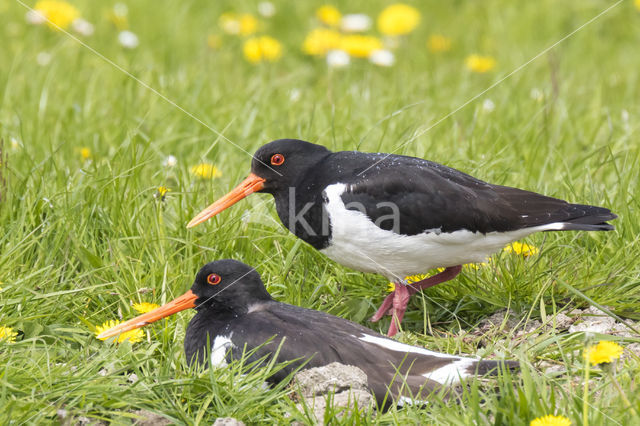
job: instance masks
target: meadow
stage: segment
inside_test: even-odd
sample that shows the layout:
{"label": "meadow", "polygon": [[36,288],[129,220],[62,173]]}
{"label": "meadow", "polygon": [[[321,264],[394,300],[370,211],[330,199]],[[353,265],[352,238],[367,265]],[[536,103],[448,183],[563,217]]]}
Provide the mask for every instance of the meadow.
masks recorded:
{"label": "meadow", "polygon": [[[137,315],[133,303],[163,303],[185,292],[201,265],[216,259],[233,258],[256,267],[276,300],[325,311],[386,333],[389,319],[373,324],[367,321],[387,293],[386,279],[342,268],[297,239],[280,224],[270,195],[254,195],[202,225],[188,230],[185,225],[199,211],[241,181],[249,172],[250,154],[269,140],[288,137],[320,143],[331,149],[391,152],[432,159],[493,183],[514,186],[581,203],[606,206],[619,215],[610,233],[542,233],[526,239],[533,253],[501,252],[484,265],[466,267],[456,280],[431,288],[411,302],[397,339],[447,353],[520,360],[522,372],[470,382],[459,400],[433,400],[427,408],[408,407],[381,413],[356,410],[340,418],[325,417],[325,421],[340,424],[526,424],[545,415],[566,416],[572,424],[640,424],[640,220],[640,72],[640,2],[603,0],[471,1],[410,1],[420,13],[419,24],[406,35],[383,36],[375,19],[390,1],[333,1],[340,13],[361,13],[373,18],[368,41],[393,55],[393,63],[358,56],[360,45],[327,61],[324,46],[302,47],[311,30],[331,27],[331,16],[315,16],[323,2],[275,2],[271,9],[256,1],[71,1],[87,25],[59,29],[26,15],[34,1],[8,0],[0,6],[0,424],[132,423],[141,409],[180,424],[210,424],[218,417],[230,416],[251,423],[311,422],[307,413],[296,411],[286,385],[263,391],[259,385],[270,371],[251,371],[240,361],[223,370],[194,370],[187,367],[181,341],[192,313],[187,311],[145,328],[138,338],[118,344],[96,340],[96,326]],[[570,332],[556,325],[556,317],[591,305],[632,326],[625,335]],[[614,364],[587,366],[582,352],[600,340],[616,341],[625,350]],[[492,314],[506,310],[518,321],[478,329]],[[255,37],[270,36],[266,45],[246,46]]]}

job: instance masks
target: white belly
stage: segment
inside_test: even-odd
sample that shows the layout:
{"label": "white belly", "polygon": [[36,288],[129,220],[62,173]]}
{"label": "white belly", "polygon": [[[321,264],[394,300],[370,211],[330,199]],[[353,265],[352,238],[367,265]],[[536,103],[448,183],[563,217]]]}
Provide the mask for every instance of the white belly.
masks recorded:
{"label": "white belly", "polygon": [[433,268],[454,266],[469,263],[484,262],[488,256],[500,250],[506,245],[534,232],[549,229],[559,229],[559,224],[552,224],[501,233],[495,232],[485,234],[463,230],[447,233],[432,232],[409,236],[399,234],[379,228],[361,211],[347,210],[340,196],[346,187],[344,183],[329,185],[325,191],[327,201],[326,207],[330,220],[332,233],[329,246],[320,251],[333,260],[350,268],[364,272],[378,273],[393,281],[401,280],[408,275],[424,273]]}

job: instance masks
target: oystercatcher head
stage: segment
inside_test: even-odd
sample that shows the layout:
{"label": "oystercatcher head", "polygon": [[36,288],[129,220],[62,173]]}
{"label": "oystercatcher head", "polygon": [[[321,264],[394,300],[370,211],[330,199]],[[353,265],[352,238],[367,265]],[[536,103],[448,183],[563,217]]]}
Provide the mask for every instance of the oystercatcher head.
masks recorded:
{"label": "oystercatcher head", "polygon": [[517,362],[480,360],[436,352],[392,340],[356,323],[321,312],[277,302],[267,292],[259,275],[253,268],[240,262],[227,259],[209,263],[199,271],[190,290],[180,297],[150,312],[127,321],[101,334],[98,338],[105,339],[133,329],[141,327],[184,309],[194,308],[198,311],[188,324],[184,344],[187,360],[221,368],[234,359],[242,359],[244,349],[252,353],[248,361],[262,360],[265,364],[277,356],[276,362],[290,362],[268,379],[274,383],[289,378],[296,369],[318,367],[338,362],[359,367],[367,374],[369,387],[380,405],[387,405],[387,394],[400,403],[407,398],[425,399],[433,390],[458,383],[463,379],[480,374],[493,373],[502,365],[513,370],[518,366]]}
{"label": "oystercatcher head", "polygon": [[[461,270],[461,264],[481,262],[510,243],[535,232],[576,230],[605,231],[615,229],[605,221],[617,218],[608,208],[570,203],[525,190],[487,183],[447,166],[418,158],[377,153],[350,152],[332,152],[321,146],[307,142],[287,139],[270,142],[257,151],[252,162],[251,173],[240,185],[197,215],[187,226],[192,227],[219,213],[253,192],[268,192],[274,196],[277,212],[283,224],[294,234],[337,262],[360,271],[379,273],[396,283],[396,289],[385,300],[371,320],[377,321],[386,314],[393,315],[388,335],[396,334],[411,295],[418,291],[454,278]],[[408,286],[404,281],[405,276],[424,273],[436,267],[445,267],[444,272]]]}

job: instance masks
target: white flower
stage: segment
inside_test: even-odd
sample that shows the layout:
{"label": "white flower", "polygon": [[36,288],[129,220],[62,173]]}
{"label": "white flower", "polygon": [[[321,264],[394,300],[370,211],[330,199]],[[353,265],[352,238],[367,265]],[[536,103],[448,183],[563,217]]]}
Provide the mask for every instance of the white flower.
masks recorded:
{"label": "white flower", "polygon": [[327,55],[326,58],[328,66],[332,68],[340,68],[349,65],[350,61],[350,57],[348,53],[342,50],[330,50]]}
{"label": "white flower", "polygon": [[391,66],[395,63],[395,59],[394,55],[391,51],[387,50],[374,50],[369,57],[370,62],[377,65],[387,67]]}
{"label": "white flower", "polygon": [[177,158],[175,156],[171,155],[168,155],[163,162],[163,166],[168,167],[172,167],[176,166],[177,162]]}
{"label": "white flower", "polygon": [[626,124],[628,124],[630,116],[628,111],[625,109],[624,108],[621,112],[621,117],[622,121]]}
{"label": "white flower", "polygon": [[52,54],[48,52],[39,52],[36,57],[36,61],[38,65],[42,66],[46,66],[50,63],[52,58]]}
{"label": "white flower", "polygon": [[493,101],[489,99],[485,99],[483,102],[482,107],[483,111],[488,113],[492,112],[495,108],[495,105]]}
{"label": "white flower", "polygon": [[267,18],[271,17],[275,14],[276,10],[274,4],[268,1],[263,1],[258,4],[258,13],[262,16]]}
{"label": "white flower", "polygon": [[300,89],[296,88],[292,88],[289,94],[290,100],[292,103],[296,102],[300,99],[301,95],[301,93]]}
{"label": "white flower", "polygon": [[130,31],[126,30],[122,31],[118,34],[118,41],[123,47],[131,49],[136,48],[139,44],[139,40],[137,35]]}
{"label": "white flower", "polygon": [[122,3],[116,3],[113,8],[114,14],[120,17],[124,17],[128,15],[128,7],[126,4]]}
{"label": "white flower", "polygon": [[44,14],[39,11],[37,11],[32,9],[27,11],[25,17],[27,22],[34,25],[38,25],[42,24],[46,22],[46,18]]}
{"label": "white flower", "polygon": [[531,99],[532,99],[539,102],[543,100],[544,96],[543,92],[539,89],[537,88],[533,88],[532,90],[531,88],[530,95]]}
{"label": "white flower", "polygon": [[341,29],[346,32],[363,32],[368,30],[371,26],[371,18],[365,14],[347,14],[342,17],[340,24]]}
{"label": "white flower", "polygon": [[12,137],[11,137],[10,141],[11,147],[14,151],[15,150],[19,149],[20,145],[21,145],[19,141],[16,138]]}
{"label": "white flower", "polygon": [[91,23],[86,20],[82,18],[76,18],[72,23],[72,27],[75,31],[81,35],[86,36],[91,36],[94,32],[94,27]]}

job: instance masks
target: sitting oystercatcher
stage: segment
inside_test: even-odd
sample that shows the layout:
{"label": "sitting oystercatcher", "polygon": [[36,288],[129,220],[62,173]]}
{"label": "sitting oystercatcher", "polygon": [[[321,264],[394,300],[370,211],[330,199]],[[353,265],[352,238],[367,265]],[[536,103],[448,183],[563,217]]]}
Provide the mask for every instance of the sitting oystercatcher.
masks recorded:
{"label": "sitting oystercatcher", "polygon": [[495,373],[501,364],[513,370],[518,367],[518,362],[480,360],[441,353],[397,342],[356,323],[328,314],[275,301],[266,290],[259,274],[252,268],[238,261],[227,259],[212,262],[204,266],[197,274],[191,289],[182,296],[154,310],[127,321],[99,335],[100,340],[149,324],[184,309],[195,308],[198,313],[191,319],[186,332],[184,346],[188,361],[220,367],[233,359],[241,359],[244,350],[255,351],[249,359],[250,363],[261,359],[266,364],[277,353],[277,362],[293,361],[270,377],[271,382],[280,382],[298,368],[320,367],[335,362],[359,367],[367,374],[369,387],[381,407],[388,392],[395,401],[402,403],[408,398],[415,401],[446,385],[455,385],[462,379],[478,374]]}
{"label": "sitting oystercatcher", "polygon": [[[460,273],[462,264],[481,262],[510,243],[538,231],[564,231],[568,230],[607,231],[615,229],[607,221],[618,217],[607,208],[576,204],[515,188],[490,184],[446,166],[418,158],[378,153],[346,152],[332,152],[322,146],[299,140],[282,139],[263,145],[254,155],[250,174],[240,185],[197,215],[187,226],[192,227],[217,214],[253,192],[265,192],[274,195],[277,212],[283,224],[293,233],[335,261],[356,270],[382,274],[395,283],[395,288],[371,319],[376,322],[386,314],[393,315],[388,335],[394,336],[403,317],[410,296],[420,290],[450,280]],[[438,267],[447,268],[442,272],[418,282],[406,285],[404,277],[425,272]]]}

